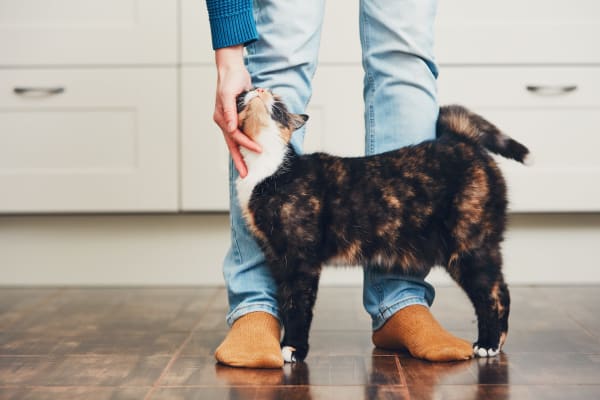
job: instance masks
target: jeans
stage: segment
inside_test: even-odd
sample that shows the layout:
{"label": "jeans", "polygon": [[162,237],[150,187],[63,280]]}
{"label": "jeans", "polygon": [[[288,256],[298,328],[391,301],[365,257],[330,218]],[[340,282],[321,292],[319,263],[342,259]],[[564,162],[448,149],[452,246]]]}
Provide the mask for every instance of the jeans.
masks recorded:
{"label": "jeans", "polygon": [[[436,94],[437,69],[433,58],[433,26],[437,0],[360,0],[360,34],[364,72],[365,134],[366,154],[376,154],[434,138],[438,108]],[[311,95],[311,81],[316,68],[325,0],[254,0],[254,12],[260,39],[248,46],[245,61],[254,86],[268,88],[281,97],[292,112],[303,113]],[[226,321],[231,325],[239,317],[252,311],[263,311],[278,317],[276,287],[261,251],[246,227],[237,200],[235,185],[237,173],[231,162],[230,167],[231,247],[226,256],[223,268],[230,308]],[[417,304],[429,306],[433,303],[434,289],[421,277],[409,277],[395,274],[381,273],[364,268],[363,303],[372,320],[372,329],[377,330],[396,312],[407,306]],[[304,130],[299,130],[293,135],[292,144],[299,153],[302,149]]]}

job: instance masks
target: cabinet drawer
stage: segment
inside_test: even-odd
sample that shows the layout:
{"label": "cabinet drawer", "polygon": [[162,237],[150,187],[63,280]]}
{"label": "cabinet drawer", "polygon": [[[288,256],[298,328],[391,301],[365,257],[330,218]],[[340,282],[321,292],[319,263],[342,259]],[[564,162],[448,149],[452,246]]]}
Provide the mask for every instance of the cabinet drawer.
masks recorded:
{"label": "cabinet drawer", "polygon": [[[600,145],[600,137],[596,129],[600,124],[600,98],[596,95],[600,90],[600,68],[486,68],[448,67],[441,70],[439,82],[440,103],[461,103],[480,113],[495,123],[509,135],[524,143],[532,152],[535,165],[527,166],[501,159],[501,165],[506,174],[509,186],[512,211],[525,212],[600,211],[600,159],[596,150]],[[528,86],[540,88],[536,91],[527,90]]]}
{"label": "cabinet drawer", "polygon": [[143,69],[28,70],[0,70],[0,212],[93,212],[116,211],[175,211],[177,207],[177,169],[176,68],[147,68]]}
{"label": "cabinet drawer", "polygon": [[600,52],[596,51],[597,47],[597,39],[600,35],[600,2],[593,0],[530,0],[526,1],[512,0],[499,2],[475,0],[440,0],[436,25],[436,54],[440,63],[483,63],[506,64],[541,63],[600,63]]}
{"label": "cabinet drawer", "polygon": [[0,0],[0,65],[18,66],[25,65],[101,65],[154,63],[159,64],[175,63],[177,59],[177,0],[55,0],[51,1],[39,0]]}

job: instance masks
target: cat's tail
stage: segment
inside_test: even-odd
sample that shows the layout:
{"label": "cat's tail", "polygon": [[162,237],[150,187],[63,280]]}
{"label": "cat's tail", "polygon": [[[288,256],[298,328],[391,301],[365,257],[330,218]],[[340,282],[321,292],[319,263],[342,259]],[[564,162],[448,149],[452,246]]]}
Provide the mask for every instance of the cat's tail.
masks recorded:
{"label": "cat's tail", "polygon": [[494,125],[480,116],[459,105],[448,105],[440,108],[437,124],[437,130],[436,134],[438,138],[445,135],[456,135],[484,147],[492,152],[517,161],[523,163],[528,163],[529,150],[524,145],[504,134]]}

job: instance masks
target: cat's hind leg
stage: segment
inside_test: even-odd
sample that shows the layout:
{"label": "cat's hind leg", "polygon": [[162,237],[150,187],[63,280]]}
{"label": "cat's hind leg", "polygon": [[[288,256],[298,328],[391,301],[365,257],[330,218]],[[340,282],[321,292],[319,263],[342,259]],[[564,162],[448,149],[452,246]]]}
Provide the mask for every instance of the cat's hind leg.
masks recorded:
{"label": "cat's hind leg", "polygon": [[499,245],[494,244],[474,250],[451,261],[448,269],[451,275],[464,290],[474,306],[478,321],[478,338],[474,345],[474,355],[482,357],[489,357],[497,355],[505,341],[508,329],[508,320],[510,305],[510,298],[508,289],[505,283],[501,269],[502,260]]}

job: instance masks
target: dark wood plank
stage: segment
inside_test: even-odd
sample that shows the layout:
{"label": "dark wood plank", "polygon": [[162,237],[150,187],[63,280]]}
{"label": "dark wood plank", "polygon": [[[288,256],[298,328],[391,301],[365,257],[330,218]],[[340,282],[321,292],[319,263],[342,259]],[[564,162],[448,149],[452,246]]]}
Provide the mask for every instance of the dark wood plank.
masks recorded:
{"label": "dark wood plank", "polygon": [[21,357],[0,357],[0,382],[6,386],[16,385],[35,386],[150,386],[155,382],[170,360],[169,356],[106,355],[102,356]]}
{"label": "dark wood plank", "polygon": [[165,400],[169,399],[180,400],[262,400],[266,399],[297,400],[378,400],[401,400],[410,399],[407,388],[394,386],[283,386],[266,387],[246,386],[222,387],[213,387],[181,388],[160,388],[154,392],[150,398],[152,400]]}
{"label": "dark wood plank", "polygon": [[0,398],[6,400],[70,400],[75,399],[98,400],[132,400],[143,399],[149,388],[131,387],[133,388],[111,387],[33,387],[35,388],[12,389],[0,389]]}

